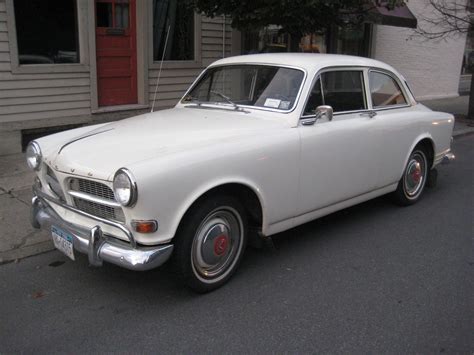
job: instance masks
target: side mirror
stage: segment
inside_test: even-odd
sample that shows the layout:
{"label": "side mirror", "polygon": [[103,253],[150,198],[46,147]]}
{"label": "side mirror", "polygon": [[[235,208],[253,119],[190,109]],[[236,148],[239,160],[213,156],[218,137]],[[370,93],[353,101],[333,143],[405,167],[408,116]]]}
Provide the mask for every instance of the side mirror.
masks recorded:
{"label": "side mirror", "polygon": [[310,118],[304,119],[302,120],[302,124],[305,125],[313,125],[317,120],[325,117],[329,121],[331,121],[333,117],[333,110],[331,106],[327,105],[321,105],[316,108],[315,112],[315,116]]}
{"label": "side mirror", "polygon": [[320,105],[322,106],[318,106],[315,111],[316,116],[316,120],[321,118],[326,117],[328,121],[331,121],[333,117],[333,109],[331,106],[327,105]]}

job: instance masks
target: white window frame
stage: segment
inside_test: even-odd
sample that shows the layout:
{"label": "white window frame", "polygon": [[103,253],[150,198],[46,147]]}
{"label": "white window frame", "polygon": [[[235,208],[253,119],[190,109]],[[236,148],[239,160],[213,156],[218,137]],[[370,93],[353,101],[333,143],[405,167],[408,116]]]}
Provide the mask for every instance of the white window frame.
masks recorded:
{"label": "white window frame", "polygon": [[[201,21],[202,15],[195,13],[194,16],[194,60],[167,60],[163,61],[162,69],[173,69],[198,68],[202,68],[201,47]],[[149,65],[149,69],[160,69],[160,60],[155,61],[153,57],[153,5],[152,1],[147,1],[147,5],[148,21],[149,24],[148,29],[148,48],[150,48],[148,56]]]}

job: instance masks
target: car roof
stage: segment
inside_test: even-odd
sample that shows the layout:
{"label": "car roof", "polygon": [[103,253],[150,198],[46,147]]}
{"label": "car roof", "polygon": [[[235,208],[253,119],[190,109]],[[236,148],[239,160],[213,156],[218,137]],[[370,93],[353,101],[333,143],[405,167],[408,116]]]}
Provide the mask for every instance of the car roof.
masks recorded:
{"label": "car roof", "polygon": [[231,64],[238,64],[253,63],[279,65],[286,65],[301,68],[307,70],[319,70],[326,67],[343,66],[356,66],[373,67],[388,70],[398,74],[394,68],[387,64],[373,59],[362,57],[346,55],[332,54],[304,53],[265,53],[263,54],[253,54],[230,57],[218,60],[210,65],[213,66]]}

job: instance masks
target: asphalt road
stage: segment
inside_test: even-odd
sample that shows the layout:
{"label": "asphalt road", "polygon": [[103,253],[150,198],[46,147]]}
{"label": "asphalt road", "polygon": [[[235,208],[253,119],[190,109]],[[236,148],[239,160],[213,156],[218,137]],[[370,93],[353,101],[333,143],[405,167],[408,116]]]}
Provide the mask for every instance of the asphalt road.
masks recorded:
{"label": "asphalt road", "polygon": [[248,250],[240,269],[228,285],[210,294],[196,295],[176,285],[172,272],[165,268],[143,273],[136,273],[108,265],[97,269],[89,268],[85,256],[73,263],[56,251],[0,266],[0,352],[71,353],[97,352],[170,353],[305,353],[309,352],[382,353],[474,353],[474,257],[473,253],[474,219],[474,135],[455,140],[454,147],[458,160],[452,165],[440,167],[438,186],[429,190],[417,205],[403,208],[392,205],[386,198],[380,198],[345,210],[274,237],[274,249]]}

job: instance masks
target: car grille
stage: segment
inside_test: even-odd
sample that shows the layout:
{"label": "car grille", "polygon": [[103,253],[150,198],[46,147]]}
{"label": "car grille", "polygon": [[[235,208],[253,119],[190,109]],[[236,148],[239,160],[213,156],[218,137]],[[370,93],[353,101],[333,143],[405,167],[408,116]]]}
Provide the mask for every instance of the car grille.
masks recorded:
{"label": "car grille", "polygon": [[[116,202],[113,191],[105,184],[90,180],[77,178],[69,178],[69,190],[84,193],[81,197],[72,195],[75,207],[85,212],[108,220],[112,220],[120,222],[125,222],[125,218],[122,209],[117,206],[111,206],[107,204],[116,204]],[[100,199],[98,200],[104,200],[104,204],[90,199],[95,197]],[[87,195],[91,197],[89,199]]]}

